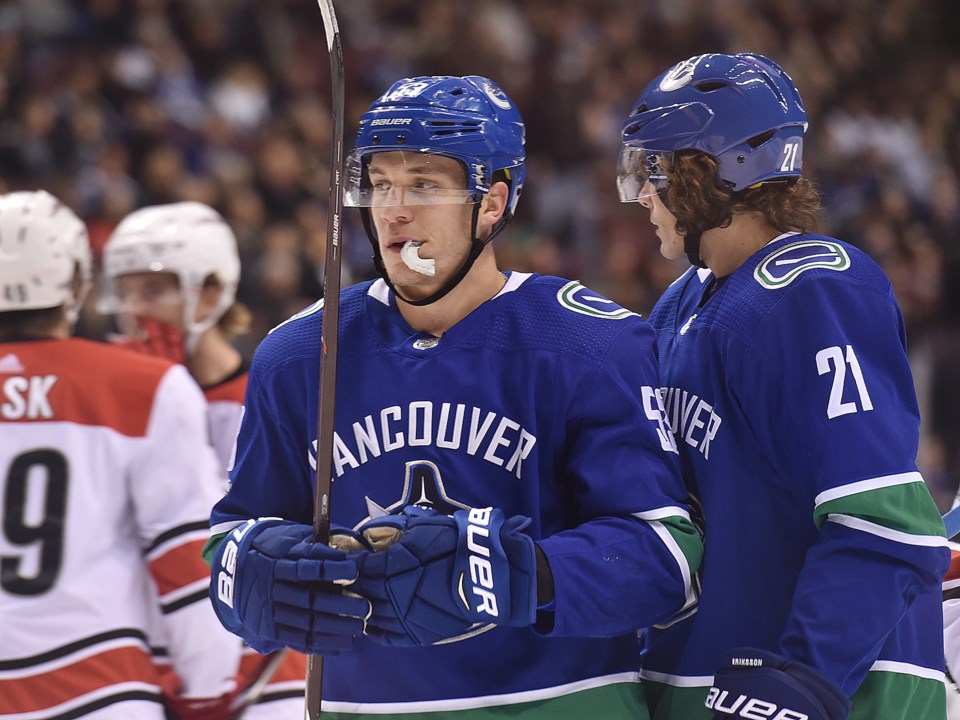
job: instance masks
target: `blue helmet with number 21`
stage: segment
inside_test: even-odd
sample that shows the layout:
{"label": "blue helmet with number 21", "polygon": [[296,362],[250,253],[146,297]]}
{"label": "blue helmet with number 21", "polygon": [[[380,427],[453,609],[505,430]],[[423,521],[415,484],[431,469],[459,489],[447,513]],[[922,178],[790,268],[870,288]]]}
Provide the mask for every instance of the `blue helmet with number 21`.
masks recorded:
{"label": "blue helmet with number 21", "polygon": [[793,181],[801,175],[803,136],[807,126],[806,112],[795,84],[778,64],[764,56],[753,54],[707,54],[690,58],[670,68],[655,79],[643,90],[623,124],[621,151],[618,170],[618,185],[621,201],[630,202],[667,188],[664,167],[678,150],[699,150],[715,158],[719,165],[719,179],[733,193],[766,182]]}

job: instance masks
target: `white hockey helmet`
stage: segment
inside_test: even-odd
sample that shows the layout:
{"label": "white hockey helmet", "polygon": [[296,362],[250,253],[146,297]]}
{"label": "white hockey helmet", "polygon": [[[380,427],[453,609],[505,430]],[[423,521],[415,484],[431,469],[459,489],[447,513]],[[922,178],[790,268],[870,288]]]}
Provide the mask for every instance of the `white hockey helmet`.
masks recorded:
{"label": "white hockey helmet", "polygon": [[[46,191],[16,192],[0,195],[0,312],[53,308],[63,306],[69,321],[75,322],[91,282],[91,258],[87,228],[72,210]],[[79,272],[79,286],[75,281]]]}
{"label": "white hockey helmet", "polygon": [[[240,263],[235,235],[220,214],[205,204],[190,201],[146,207],[131,213],[116,228],[105,245],[103,255],[103,286],[97,308],[102,314],[117,314],[123,311],[122,299],[118,291],[117,279],[122,275],[144,272],[162,272],[176,274],[184,304],[184,322],[188,351],[202,332],[217,322],[234,302],[240,275]],[[198,323],[195,316],[198,299],[205,282],[210,275],[215,276],[222,288],[218,306],[212,314]]]}

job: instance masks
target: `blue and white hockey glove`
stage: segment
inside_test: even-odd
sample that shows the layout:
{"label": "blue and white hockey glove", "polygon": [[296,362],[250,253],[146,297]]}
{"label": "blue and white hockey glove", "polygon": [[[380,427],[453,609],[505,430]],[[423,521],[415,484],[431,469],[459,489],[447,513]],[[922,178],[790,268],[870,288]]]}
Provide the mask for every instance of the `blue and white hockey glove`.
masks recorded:
{"label": "blue and white hockey glove", "polygon": [[829,681],[813,669],[773,653],[753,648],[740,648],[732,651],[726,663],[716,674],[705,704],[720,719],[786,718],[800,720],[846,720],[852,703]]}
{"label": "blue and white hockey glove", "polygon": [[533,540],[521,532],[531,521],[518,515],[507,520],[500,509],[484,508],[457,511],[452,517],[415,507],[408,507],[400,514],[375,519],[363,527],[363,535],[369,538],[378,527],[398,538],[381,552],[350,553],[360,564],[359,577],[353,587],[373,604],[372,615],[367,619],[366,634],[385,645],[403,646],[426,645],[459,637],[487,624],[521,627],[533,624],[536,612],[536,555]]}
{"label": "blue and white hockey glove", "polygon": [[285,646],[307,654],[336,654],[352,646],[353,638],[361,634],[365,617],[369,614],[370,602],[344,591],[342,585],[358,578],[358,564],[343,552],[312,541],[313,530],[310,526],[274,518],[249,521],[233,530],[221,544],[214,559],[210,594],[217,616],[225,627],[245,640],[252,647],[263,654]]}

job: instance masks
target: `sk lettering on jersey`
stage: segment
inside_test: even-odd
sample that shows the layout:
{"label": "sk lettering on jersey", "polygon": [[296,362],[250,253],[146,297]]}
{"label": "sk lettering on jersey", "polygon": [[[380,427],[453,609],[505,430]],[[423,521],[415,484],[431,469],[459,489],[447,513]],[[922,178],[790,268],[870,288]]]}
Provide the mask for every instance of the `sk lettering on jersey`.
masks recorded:
{"label": "sk lettering on jersey", "polygon": [[7,420],[20,420],[24,419],[33,420],[54,418],[54,414],[49,398],[49,393],[59,378],[55,375],[26,377],[22,376],[10,376],[2,382],[2,392],[4,401],[0,406],[0,416]]}

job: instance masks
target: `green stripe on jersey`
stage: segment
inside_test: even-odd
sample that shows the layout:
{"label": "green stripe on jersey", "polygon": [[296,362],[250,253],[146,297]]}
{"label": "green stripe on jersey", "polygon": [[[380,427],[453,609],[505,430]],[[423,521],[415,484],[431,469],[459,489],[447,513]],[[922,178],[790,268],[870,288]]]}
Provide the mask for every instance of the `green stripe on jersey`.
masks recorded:
{"label": "green stripe on jersey", "polygon": [[945,537],[945,530],[937,507],[924,482],[911,482],[852,494],[822,503],[815,508],[814,519],[819,528],[829,514],[851,515],[891,529],[913,535]]}
{"label": "green stripe on jersey", "polygon": [[690,569],[691,575],[695,573],[700,566],[703,554],[703,544],[699,533],[691,521],[681,516],[673,516],[659,521],[665,526],[671,536],[675,540],[684,556]]}
{"label": "green stripe on jersey", "polygon": [[853,708],[848,720],[943,720],[946,716],[946,689],[944,683],[938,680],[891,672],[871,671],[853,698]]}
{"label": "green stripe on jersey", "polygon": [[207,540],[201,552],[204,560],[208,567],[212,567],[215,555],[221,543],[229,533],[222,533],[211,537]]}
{"label": "green stripe on jersey", "polygon": [[[590,718],[609,720],[650,720],[644,701],[640,683],[615,683],[550,699],[466,710],[445,710],[389,713],[352,713],[323,710],[323,717],[332,720],[433,720],[582,720]],[[373,683],[376,678],[367,678]]]}
{"label": "green stripe on jersey", "polygon": [[649,712],[652,720],[712,720],[713,716],[706,708],[704,704],[709,687],[677,687],[647,680],[643,681],[644,692],[648,702]]}
{"label": "green stripe on jersey", "polygon": [[[943,720],[946,716],[946,693],[944,684],[938,680],[885,671],[871,671],[853,697],[853,707],[847,720]],[[703,706],[709,689],[705,686],[699,687],[680,687],[644,680],[643,684],[652,720],[713,720],[713,715]]]}

